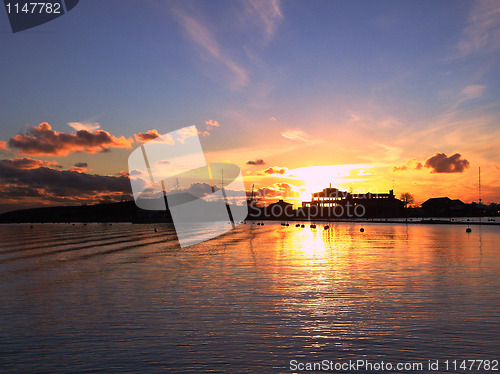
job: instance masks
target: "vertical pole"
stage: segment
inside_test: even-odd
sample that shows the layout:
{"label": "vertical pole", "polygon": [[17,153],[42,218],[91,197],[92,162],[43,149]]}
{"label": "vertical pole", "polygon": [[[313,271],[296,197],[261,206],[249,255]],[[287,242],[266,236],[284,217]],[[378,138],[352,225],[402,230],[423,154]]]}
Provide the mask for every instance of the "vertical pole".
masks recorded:
{"label": "vertical pole", "polygon": [[481,204],[482,199],[481,198],[481,186],[480,182],[481,184],[480,168],[479,166],[479,181],[478,179],[479,186],[478,184],[479,188],[478,186],[479,196],[479,203]]}

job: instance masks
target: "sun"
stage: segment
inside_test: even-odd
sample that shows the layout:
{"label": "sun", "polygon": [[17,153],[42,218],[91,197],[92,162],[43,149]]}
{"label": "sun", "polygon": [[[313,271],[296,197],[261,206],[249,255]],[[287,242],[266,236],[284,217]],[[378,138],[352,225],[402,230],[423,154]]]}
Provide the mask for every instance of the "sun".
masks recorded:
{"label": "sun", "polygon": [[367,180],[366,170],[374,166],[373,165],[361,164],[345,164],[341,165],[335,165],[313,166],[299,168],[290,170],[288,178],[295,178],[303,182],[303,183],[300,187],[305,190],[300,194],[302,201],[310,200],[311,194],[322,190],[325,188],[330,186],[338,188],[345,188],[353,182]]}

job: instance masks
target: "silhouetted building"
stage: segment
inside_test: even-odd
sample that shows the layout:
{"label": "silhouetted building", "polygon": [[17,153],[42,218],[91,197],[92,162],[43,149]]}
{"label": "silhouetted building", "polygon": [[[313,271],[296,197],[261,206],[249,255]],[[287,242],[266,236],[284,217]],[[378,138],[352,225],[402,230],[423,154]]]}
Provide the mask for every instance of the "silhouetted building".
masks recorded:
{"label": "silhouetted building", "polygon": [[317,214],[322,218],[350,218],[373,217],[402,217],[404,205],[402,201],[396,199],[392,190],[387,193],[374,193],[354,194],[334,188],[330,187],[326,188],[319,192],[313,193],[311,201],[303,202],[299,214],[313,215]]}
{"label": "silhouetted building", "polygon": [[289,220],[295,218],[295,212],[293,209],[293,204],[285,202],[284,200],[280,199],[278,202],[270,204],[267,207],[263,208],[263,213],[265,217],[271,217],[276,219]]}
{"label": "silhouetted building", "polygon": [[422,209],[427,216],[442,217],[462,216],[466,216],[470,214],[470,209],[469,205],[464,203],[458,199],[451,199],[447,197],[441,197],[437,198],[431,198],[426,201],[422,204]]}

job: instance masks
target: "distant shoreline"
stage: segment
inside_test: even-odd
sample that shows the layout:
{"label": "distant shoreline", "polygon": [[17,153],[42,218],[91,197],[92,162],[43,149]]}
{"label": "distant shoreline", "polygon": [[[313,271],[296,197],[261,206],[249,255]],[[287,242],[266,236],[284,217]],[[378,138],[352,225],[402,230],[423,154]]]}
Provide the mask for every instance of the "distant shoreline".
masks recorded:
{"label": "distant shoreline", "polygon": [[[415,224],[432,225],[436,224],[441,225],[449,224],[454,225],[477,225],[500,226],[500,222],[492,221],[458,221],[456,220],[452,221],[445,219],[437,218],[427,219],[409,218],[408,220],[402,219],[386,219],[382,218],[374,219],[369,218],[365,219],[347,219],[325,220],[282,220],[270,219],[262,220],[258,219],[254,220],[246,220],[247,224],[252,224],[255,222],[274,222],[272,223],[288,222],[292,224],[302,223],[313,224],[357,223],[362,224],[376,223],[374,224]],[[173,222],[166,222],[156,221],[152,222],[108,221],[85,221],[63,222],[0,222],[0,225],[13,225],[22,224],[26,225],[43,224],[61,224],[65,225],[70,224],[74,225],[99,224],[105,225],[116,224],[164,224],[173,225]],[[203,224],[209,222],[192,222]]]}
{"label": "distant shoreline", "polygon": [[472,225],[500,225],[500,222],[483,220],[481,222],[477,221],[452,221],[437,217],[431,219],[409,218],[407,221],[403,218],[398,219],[390,218],[377,218],[373,219],[369,218],[363,219],[346,219],[324,220],[277,220],[273,219],[261,220],[249,220],[251,221],[274,222],[282,222],[299,223],[297,222],[328,224],[348,222],[355,223],[376,223],[419,224],[439,224]]}

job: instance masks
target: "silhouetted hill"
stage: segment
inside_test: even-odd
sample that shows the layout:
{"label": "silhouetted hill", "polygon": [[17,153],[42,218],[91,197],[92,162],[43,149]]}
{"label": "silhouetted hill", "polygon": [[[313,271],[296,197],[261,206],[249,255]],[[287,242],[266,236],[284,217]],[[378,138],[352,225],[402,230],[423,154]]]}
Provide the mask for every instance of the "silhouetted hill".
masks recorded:
{"label": "silhouetted hill", "polygon": [[127,201],[124,202],[77,206],[62,206],[37,208],[18,210],[0,214],[0,223],[20,223],[43,222],[45,223],[54,222],[133,222],[140,214],[141,209],[137,208],[134,201]]}

